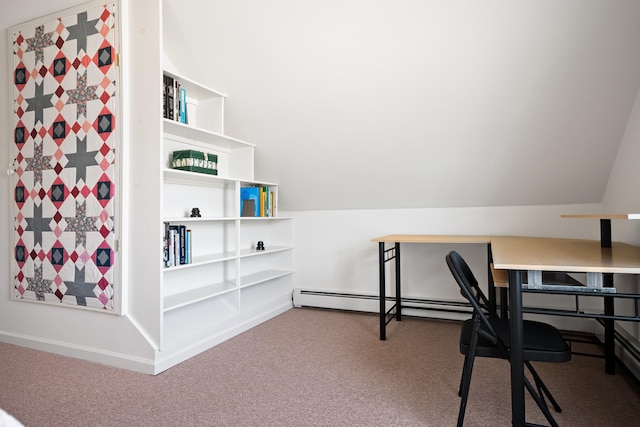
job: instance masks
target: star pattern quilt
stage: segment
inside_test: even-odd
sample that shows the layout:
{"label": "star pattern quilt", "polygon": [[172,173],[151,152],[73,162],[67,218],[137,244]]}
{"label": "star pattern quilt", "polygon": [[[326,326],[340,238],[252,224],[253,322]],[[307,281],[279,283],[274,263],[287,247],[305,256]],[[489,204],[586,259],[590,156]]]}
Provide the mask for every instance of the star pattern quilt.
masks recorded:
{"label": "star pattern quilt", "polygon": [[25,23],[13,29],[13,95],[14,157],[13,162],[14,232],[13,284],[12,295],[14,299],[112,311],[117,308],[114,297],[115,240],[117,116],[116,11],[116,5],[92,3],[85,11],[55,18],[42,24]]}

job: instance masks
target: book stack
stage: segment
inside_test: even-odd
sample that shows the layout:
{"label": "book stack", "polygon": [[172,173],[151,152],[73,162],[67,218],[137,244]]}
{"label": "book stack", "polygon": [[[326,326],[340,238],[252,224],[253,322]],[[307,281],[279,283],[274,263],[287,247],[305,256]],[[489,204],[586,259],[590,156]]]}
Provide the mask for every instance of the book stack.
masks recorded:
{"label": "book stack", "polygon": [[167,75],[163,75],[163,117],[175,121],[186,124],[188,123],[187,112],[187,96],[186,89],[182,87],[179,80]]}
{"label": "book stack", "polygon": [[194,150],[181,150],[172,152],[171,168],[176,169],[195,172],[217,175],[217,164],[218,156],[214,154],[201,152]]}
{"label": "book stack", "polygon": [[192,261],[192,249],[191,230],[187,229],[185,225],[180,225],[165,223],[164,246],[164,267],[174,267],[185,264],[190,264]]}
{"label": "book stack", "polygon": [[274,190],[267,186],[247,186],[245,187],[241,187],[240,196],[240,211],[242,217],[276,217],[276,199]]}

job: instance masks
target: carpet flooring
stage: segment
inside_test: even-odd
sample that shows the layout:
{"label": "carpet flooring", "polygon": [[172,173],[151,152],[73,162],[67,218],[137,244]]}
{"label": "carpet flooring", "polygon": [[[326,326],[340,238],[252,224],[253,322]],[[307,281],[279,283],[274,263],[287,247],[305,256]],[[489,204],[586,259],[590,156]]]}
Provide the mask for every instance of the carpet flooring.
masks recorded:
{"label": "carpet flooring", "polygon": [[[313,309],[295,308],[156,376],[145,375],[7,344],[0,344],[0,407],[27,426],[438,426],[455,426],[459,403],[457,394],[463,358],[458,351],[460,323],[411,318],[389,324],[386,341],[378,341],[378,317],[370,314]],[[640,386],[623,368],[614,376],[605,374],[603,359],[575,355],[570,363],[535,365],[564,411],[554,415],[560,426],[640,426]],[[507,361],[478,359],[474,369],[465,426],[510,426],[509,367]],[[527,400],[527,421],[544,424],[544,419],[532,401]]]}

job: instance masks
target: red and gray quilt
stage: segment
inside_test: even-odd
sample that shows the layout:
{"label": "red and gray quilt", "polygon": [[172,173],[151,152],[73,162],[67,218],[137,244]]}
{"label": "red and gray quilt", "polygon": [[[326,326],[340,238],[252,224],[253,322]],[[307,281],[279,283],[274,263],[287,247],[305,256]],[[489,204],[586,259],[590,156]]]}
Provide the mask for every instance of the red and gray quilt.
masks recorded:
{"label": "red and gray quilt", "polygon": [[14,221],[13,298],[113,311],[115,307],[114,297],[116,170],[117,123],[115,25],[115,5],[107,4],[70,15],[53,18],[48,22],[18,26],[13,35],[13,108],[14,144],[13,175]]}

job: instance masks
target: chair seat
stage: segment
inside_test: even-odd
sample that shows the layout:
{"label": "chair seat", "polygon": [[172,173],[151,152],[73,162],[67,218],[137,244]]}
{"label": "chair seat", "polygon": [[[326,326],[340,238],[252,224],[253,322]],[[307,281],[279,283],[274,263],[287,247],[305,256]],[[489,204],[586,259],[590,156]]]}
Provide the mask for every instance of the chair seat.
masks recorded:
{"label": "chair seat", "polygon": [[[568,362],[571,358],[571,351],[557,329],[549,324],[524,319],[523,326],[524,330],[523,354],[524,360],[533,361],[556,362]],[[506,358],[497,346],[485,337],[479,335],[476,350],[476,356],[498,358]],[[507,348],[510,349],[510,327],[508,319],[492,318],[489,321]],[[460,340],[460,353],[468,355],[474,325],[473,318],[463,322]]]}

